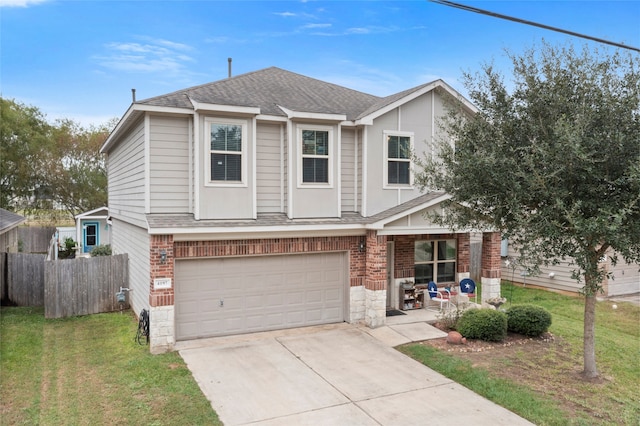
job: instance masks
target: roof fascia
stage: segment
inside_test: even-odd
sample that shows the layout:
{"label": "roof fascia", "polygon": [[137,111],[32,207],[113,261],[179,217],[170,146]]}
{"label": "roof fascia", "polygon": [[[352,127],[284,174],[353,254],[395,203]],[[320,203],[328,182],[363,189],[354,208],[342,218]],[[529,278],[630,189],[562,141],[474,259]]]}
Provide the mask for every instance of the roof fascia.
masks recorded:
{"label": "roof fascia", "polygon": [[260,114],[255,117],[259,121],[267,121],[284,123],[288,121],[287,117],[277,116],[264,114]]}
{"label": "roof fascia", "polygon": [[404,211],[388,217],[379,221],[367,225],[367,229],[373,229],[377,230],[384,229],[384,226],[392,222],[420,211],[438,204],[453,197],[449,194],[443,194],[443,195],[411,208]]}
{"label": "roof fascia", "polygon": [[75,216],[76,219],[85,217],[90,216],[93,214],[102,210],[106,210],[107,211],[107,215],[105,216],[108,216],[108,207],[104,206],[82,213],[81,213]]}
{"label": "roof fascia", "polygon": [[347,120],[346,114],[319,113],[295,111],[291,110],[279,105],[277,105],[287,116],[290,119],[307,119],[316,120],[333,121],[337,121],[342,122]]}
{"label": "roof fascia", "polygon": [[373,125],[373,120],[400,106],[413,100],[437,88],[441,88],[446,91],[452,96],[461,101],[468,110],[473,113],[477,112],[477,108],[451,87],[442,80],[437,80],[420,89],[405,96],[382,108],[371,113],[355,121],[356,125]]}
{"label": "roof fascia", "polygon": [[153,228],[148,228],[148,234],[153,235],[173,234],[175,235],[198,234],[217,234],[231,236],[237,238],[236,234],[241,234],[254,235],[258,233],[280,235],[291,233],[335,232],[357,232],[352,235],[359,235],[365,233],[365,224],[332,225],[296,225],[274,226],[258,226],[252,227],[240,226],[226,227],[228,226],[210,227],[203,227]]}
{"label": "roof fascia", "polygon": [[3,234],[15,228],[16,228],[26,221],[26,218],[23,218],[13,223],[2,229],[0,229],[0,234]]}
{"label": "roof fascia", "polygon": [[256,115],[260,114],[261,111],[259,107],[252,107],[232,105],[227,105],[207,103],[199,102],[189,97],[189,99],[193,106],[195,111],[201,112],[205,111],[214,112],[239,113],[240,114]]}

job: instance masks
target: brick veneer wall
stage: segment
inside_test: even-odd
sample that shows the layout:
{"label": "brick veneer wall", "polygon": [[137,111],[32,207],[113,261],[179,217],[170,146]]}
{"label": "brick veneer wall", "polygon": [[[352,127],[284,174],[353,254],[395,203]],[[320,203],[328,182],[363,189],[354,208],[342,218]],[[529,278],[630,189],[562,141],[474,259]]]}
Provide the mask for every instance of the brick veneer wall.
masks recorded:
{"label": "brick veneer wall", "polygon": [[501,278],[501,234],[498,232],[488,232],[483,234],[482,247],[481,276],[487,278]]}
{"label": "brick veneer wall", "polygon": [[364,285],[365,269],[365,253],[359,251],[359,246],[364,237],[356,236],[349,236],[345,237],[320,237],[235,240],[174,242],[175,259],[186,258],[219,257],[236,256],[286,254],[340,251],[349,251],[349,274],[350,286],[359,286]]}
{"label": "brick veneer wall", "polygon": [[[152,235],[150,245],[150,287],[149,302],[151,307],[174,305],[174,243],[172,235]],[[172,285],[170,289],[155,290],[153,284],[155,278],[171,278]],[[166,260],[162,262],[162,251],[164,250],[166,254]]]}
{"label": "brick veneer wall", "polygon": [[458,234],[457,239],[457,261],[456,267],[458,273],[466,273],[470,272],[470,255],[470,234]]}
{"label": "brick veneer wall", "polygon": [[[458,253],[457,264],[458,272],[460,272],[460,267],[465,268],[469,271],[470,253],[470,243],[469,234],[437,234],[433,235],[402,235],[390,237],[390,240],[394,241],[394,278],[411,278],[415,277],[415,241],[422,240],[434,240],[457,239],[458,252],[462,248],[462,255]],[[466,265],[460,265],[461,262],[466,262]],[[464,242],[466,236],[466,243]]]}
{"label": "brick veneer wall", "polygon": [[386,245],[387,241],[387,236],[378,236],[376,231],[368,230],[366,238],[366,254],[365,277],[365,288],[369,290],[385,290],[387,283],[386,273],[387,255],[387,249]]}

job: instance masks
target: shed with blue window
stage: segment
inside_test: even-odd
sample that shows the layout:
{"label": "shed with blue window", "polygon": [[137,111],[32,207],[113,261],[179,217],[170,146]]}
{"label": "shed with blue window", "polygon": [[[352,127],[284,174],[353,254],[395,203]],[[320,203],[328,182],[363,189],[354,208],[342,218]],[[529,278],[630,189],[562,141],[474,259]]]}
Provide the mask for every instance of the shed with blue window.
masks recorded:
{"label": "shed with blue window", "polygon": [[100,245],[106,245],[111,244],[111,228],[108,220],[109,216],[108,207],[101,207],[75,216],[76,230],[77,254],[90,253],[92,249]]}

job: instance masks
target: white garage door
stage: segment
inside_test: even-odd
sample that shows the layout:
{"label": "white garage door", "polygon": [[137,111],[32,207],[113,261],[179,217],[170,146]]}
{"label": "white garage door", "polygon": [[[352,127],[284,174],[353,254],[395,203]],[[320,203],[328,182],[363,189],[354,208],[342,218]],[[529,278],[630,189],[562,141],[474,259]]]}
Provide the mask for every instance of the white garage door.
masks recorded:
{"label": "white garage door", "polygon": [[340,322],[344,321],[345,301],[347,286],[347,253],[322,253],[318,254],[281,255],[214,259],[179,260],[175,264],[175,294],[176,338],[182,340]]}

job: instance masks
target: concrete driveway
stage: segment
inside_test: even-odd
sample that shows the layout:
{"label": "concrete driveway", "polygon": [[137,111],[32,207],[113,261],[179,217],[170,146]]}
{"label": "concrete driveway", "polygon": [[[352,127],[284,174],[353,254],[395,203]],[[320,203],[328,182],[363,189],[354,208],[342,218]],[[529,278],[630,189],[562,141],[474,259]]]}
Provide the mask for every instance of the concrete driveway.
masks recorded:
{"label": "concrete driveway", "polygon": [[[527,425],[531,423],[483,398],[395,350],[389,344],[390,340],[397,344],[398,338],[389,338],[402,329],[380,328],[369,333],[368,329],[343,323],[332,325],[185,342],[180,343],[178,349],[202,390],[225,425],[379,425]],[[408,334],[431,327],[423,323],[419,327],[407,328]]]}

